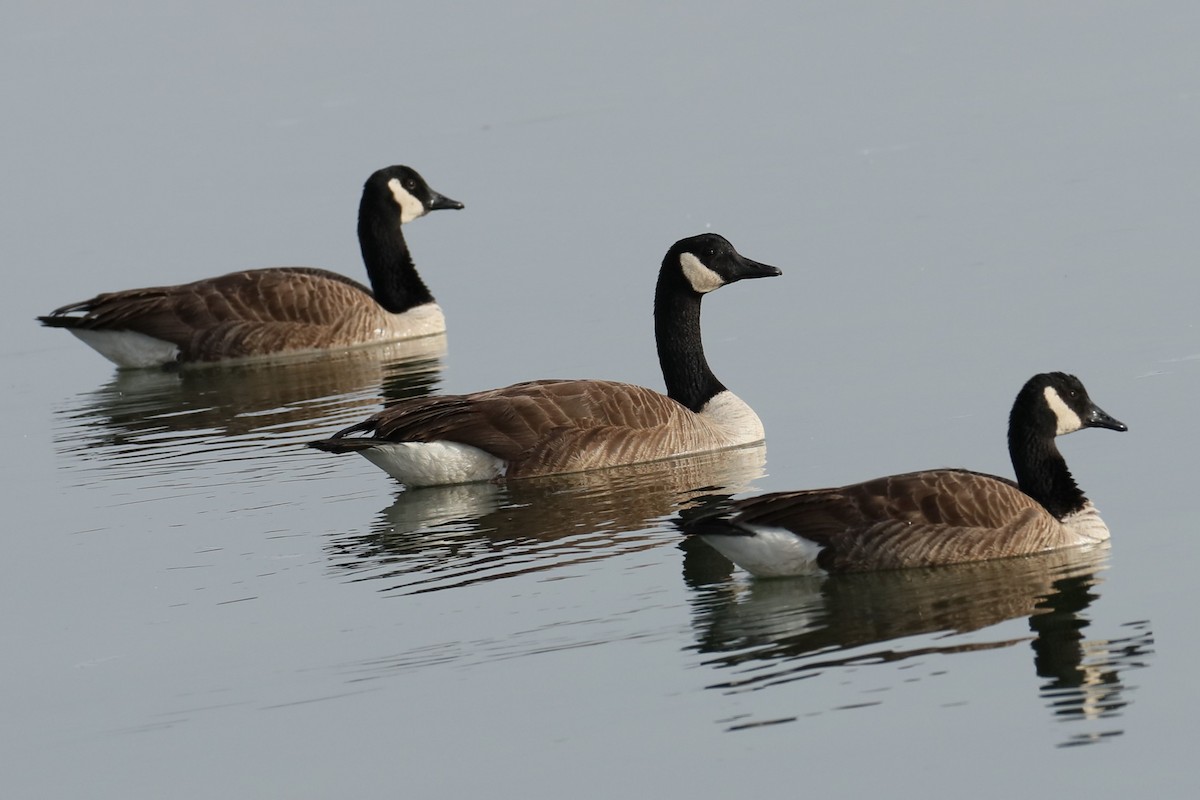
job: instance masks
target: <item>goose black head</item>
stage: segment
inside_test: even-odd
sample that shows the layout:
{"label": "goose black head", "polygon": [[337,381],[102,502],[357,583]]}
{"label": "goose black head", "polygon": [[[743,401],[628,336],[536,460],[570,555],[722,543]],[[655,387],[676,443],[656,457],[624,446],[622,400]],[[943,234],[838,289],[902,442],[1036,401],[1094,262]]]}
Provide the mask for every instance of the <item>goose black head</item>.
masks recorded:
{"label": "goose black head", "polygon": [[1091,400],[1086,389],[1077,377],[1061,372],[1037,374],[1027,382],[1019,394],[1013,409],[1013,417],[1023,414],[1029,414],[1038,431],[1046,435],[1063,435],[1088,427],[1105,428],[1118,431],[1127,431],[1127,426],[1104,411]]}
{"label": "goose black head", "polygon": [[381,169],[372,174],[364,187],[363,204],[366,205],[371,197],[390,203],[399,208],[401,224],[408,223],[434,210],[465,208],[462,203],[444,196],[430,187],[419,173],[407,166],[397,165]]}
{"label": "goose black head", "polygon": [[754,261],[739,254],[730,242],[718,234],[707,233],[680,240],[669,250],[664,260],[664,269],[676,265],[687,284],[695,293],[704,294],[727,284],[745,279],[777,276],[783,274],[778,268]]}

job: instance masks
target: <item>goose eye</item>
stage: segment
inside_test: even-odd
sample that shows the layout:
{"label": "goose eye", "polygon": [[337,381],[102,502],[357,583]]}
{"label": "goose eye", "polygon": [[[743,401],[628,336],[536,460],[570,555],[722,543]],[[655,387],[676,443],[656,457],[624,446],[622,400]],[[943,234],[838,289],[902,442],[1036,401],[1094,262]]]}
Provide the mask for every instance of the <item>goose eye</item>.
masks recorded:
{"label": "goose eye", "polygon": [[404,183],[405,188],[410,191],[415,190],[416,186],[415,180],[408,178]]}

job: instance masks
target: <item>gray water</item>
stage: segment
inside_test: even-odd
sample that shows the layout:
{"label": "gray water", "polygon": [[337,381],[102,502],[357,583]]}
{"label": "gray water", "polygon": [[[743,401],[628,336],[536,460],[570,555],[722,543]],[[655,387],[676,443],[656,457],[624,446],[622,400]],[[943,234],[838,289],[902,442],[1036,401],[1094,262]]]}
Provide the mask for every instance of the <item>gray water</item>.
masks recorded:
{"label": "gray water", "polygon": [[[729,796],[734,793],[964,797],[1194,797],[1194,663],[1200,655],[1191,587],[1200,559],[1194,494],[1200,354],[1197,218],[1200,214],[1200,8],[1191,3],[699,3],[397,3],[172,5],[13,4],[0,25],[3,310],[5,551],[0,567],[0,749],[6,797]],[[736,285],[705,301],[706,348],[717,375],[761,414],[767,448],[541,483],[404,491],[369,463],[300,447],[402,395],[479,389],[537,377],[606,377],[660,387],[649,314],[657,264],[672,241],[708,229],[725,234],[746,256],[782,267],[783,278]],[[1043,370],[1073,371],[1129,432],[1084,431],[1061,442],[1074,473],[1113,529],[1112,549],[925,572],[755,583],[702,546],[684,545],[669,520],[678,511],[728,494],[831,485],[912,469],[951,465],[1010,475],[1003,435],[1009,405],[1024,379]],[[245,267],[302,264],[363,276],[354,229],[359,187],[373,169],[405,162],[467,209],[423,218],[406,229],[416,261],[450,319],[445,340],[312,363],[173,374],[122,374],[64,332],[38,328],[32,317],[100,291],[183,281]]]}

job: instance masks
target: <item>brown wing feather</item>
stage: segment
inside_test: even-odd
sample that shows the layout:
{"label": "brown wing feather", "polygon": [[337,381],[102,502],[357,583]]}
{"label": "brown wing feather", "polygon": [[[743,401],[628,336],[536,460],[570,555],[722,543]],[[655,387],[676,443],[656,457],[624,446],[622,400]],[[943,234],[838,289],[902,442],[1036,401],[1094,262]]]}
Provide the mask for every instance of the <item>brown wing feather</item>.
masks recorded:
{"label": "brown wing feather", "polygon": [[637,462],[694,452],[703,436],[712,436],[707,421],[665,395],[637,385],[602,381],[555,380],[529,382],[472,394],[416,398],[393,405],[363,423],[342,433],[368,431],[373,441],[453,441],[478,447],[509,461],[508,477],[521,477],[575,471],[616,464]]}
{"label": "brown wing feather", "polygon": [[1061,526],[1042,506],[1005,479],[964,470],[937,470],[891,476],[840,488],[769,494],[738,502],[735,523],[740,526],[757,525],[787,528],[823,546],[819,565],[831,571],[909,567],[963,562],[1038,552],[1060,546]]}
{"label": "brown wing feather", "polygon": [[[187,284],[108,293],[60,308],[41,320],[49,325],[98,330],[132,330],[178,345],[182,360],[212,360],[322,347],[348,346],[368,341],[385,314],[366,287],[336,273],[310,268],[274,268],[236,272]],[[83,311],[83,317],[68,316]]]}

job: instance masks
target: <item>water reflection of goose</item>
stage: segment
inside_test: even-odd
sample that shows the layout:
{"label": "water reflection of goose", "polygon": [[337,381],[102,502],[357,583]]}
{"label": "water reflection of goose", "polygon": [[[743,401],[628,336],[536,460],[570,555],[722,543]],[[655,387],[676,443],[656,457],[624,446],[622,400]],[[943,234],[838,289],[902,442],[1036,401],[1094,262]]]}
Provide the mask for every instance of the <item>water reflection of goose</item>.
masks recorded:
{"label": "water reflection of goose", "polygon": [[61,453],[71,452],[84,460],[129,461],[135,465],[192,453],[208,458],[229,457],[229,451],[265,443],[288,444],[311,437],[312,430],[357,417],[366,408],[378,405],[381,389],[385,402],[427,394],[437,385],[447,344],[442,335],[329,354],[319,358],[287,363],[246,364],[185,372],[119,371],[104,386],[82,394],[56,410],[56,446]]}
{"label": "water reflection of goose", "polygon": [[655,524],[680,509],[714,495],[723,496],[746,490],[764,472],[765,446],[753,446],[590,472],[546,477],[502,485],[484,483],[402,490],[393,504],[381,512],[370,532],[349,534],[335,539],[328,549],[335,564],[362,579],[382,579],[388,588],[407,593],[439,589],[578,564],[678,542],[673,529]]}
{"label": "water reflection of goose", "polygon": [[[765,689],[849,667],[898,662],[913,658],[1000,648],[1030,641],[1037,675],[1045,680],[1040,691],[1055,715],[1067,720],[1113,718],[1129,702],[1120,671],[1140,666],[1151,652],[1152,635],[1147,622],[1130,623],[1128,636],[1085,642],[1083,631],[1091,624],[1083,615],[1096,596],[1097,573],[1105,567],[1108,545],[1020,558],[935,568],[774,581],[712,580],[710,554],[698,548],[685,559],[685,578],[693,587],[693,620],[698,652],[706,654],[705,663],[725,675],[709,687],[730,692]],[[1025,616],[1033,636],[986,638],[960,636]],[[1072,735],[1065,745],[1085,743],[1114,733]]]}

